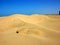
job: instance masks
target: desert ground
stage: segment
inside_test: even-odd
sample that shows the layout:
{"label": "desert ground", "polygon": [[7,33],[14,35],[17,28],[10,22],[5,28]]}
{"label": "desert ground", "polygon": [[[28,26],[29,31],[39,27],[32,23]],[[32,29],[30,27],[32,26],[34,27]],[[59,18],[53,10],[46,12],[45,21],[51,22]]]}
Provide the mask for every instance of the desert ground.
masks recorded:
{"label": "desert ground", "polygon": [[60,16],[58,15],[45,15],[35,14],[29,15],[31,16],[20,14],[15,14],[8,16],[0,17],[0,45],[60,45]]}

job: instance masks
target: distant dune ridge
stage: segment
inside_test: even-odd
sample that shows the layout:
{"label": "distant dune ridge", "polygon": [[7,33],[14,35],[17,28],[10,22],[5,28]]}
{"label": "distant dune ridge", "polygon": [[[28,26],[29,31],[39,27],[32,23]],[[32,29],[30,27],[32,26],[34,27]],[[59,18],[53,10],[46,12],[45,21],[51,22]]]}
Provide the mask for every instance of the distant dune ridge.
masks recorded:
{"label": "distant dune ridge", "polygon": [[0,17],[0,45],[60,45],[60,16],[58,15],[45,15],[35,14],[28,16],[29,15],[18,14],[14,14],[14,15],[2,17]]}

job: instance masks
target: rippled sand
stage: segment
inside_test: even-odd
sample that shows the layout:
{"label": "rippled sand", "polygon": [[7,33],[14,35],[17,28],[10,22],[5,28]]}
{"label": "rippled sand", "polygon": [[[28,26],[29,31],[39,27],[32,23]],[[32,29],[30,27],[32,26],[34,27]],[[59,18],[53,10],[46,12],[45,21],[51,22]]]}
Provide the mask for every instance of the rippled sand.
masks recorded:
{"label": "rippled sand", "polygon": [[3,17],[0,18],[0,45],[60,45],[60,16],[58,15],[44,15],[34,14],[30,16],[19,14],[14,14],[14,15]]}

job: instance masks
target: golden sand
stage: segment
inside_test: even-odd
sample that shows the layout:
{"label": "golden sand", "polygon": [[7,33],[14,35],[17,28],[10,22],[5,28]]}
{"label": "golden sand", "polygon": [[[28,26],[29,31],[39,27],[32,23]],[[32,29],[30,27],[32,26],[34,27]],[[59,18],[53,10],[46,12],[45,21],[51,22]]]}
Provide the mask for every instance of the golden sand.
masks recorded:
{"label": "golden sand", "polygon": [[4,17],[0,17],[0,45],[60,45],[60,16],[58,15],[43,15],[35,14],[28,16],[29,15],[15,14],[13,15]]}

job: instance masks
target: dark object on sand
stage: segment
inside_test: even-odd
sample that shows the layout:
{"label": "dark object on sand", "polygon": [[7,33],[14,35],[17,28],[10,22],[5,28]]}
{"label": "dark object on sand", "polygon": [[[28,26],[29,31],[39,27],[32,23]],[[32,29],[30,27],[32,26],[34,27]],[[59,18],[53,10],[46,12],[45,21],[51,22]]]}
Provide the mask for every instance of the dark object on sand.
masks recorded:
{"label": "dark object on sand", "polygon": [[16,33],[19,33],[19,31],[16,31]]}

